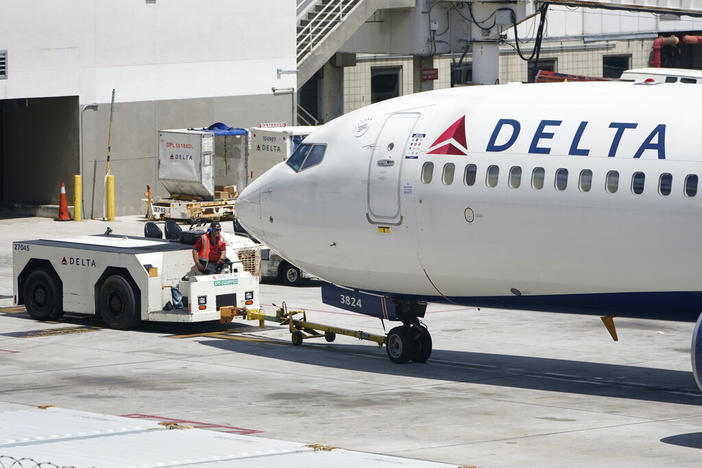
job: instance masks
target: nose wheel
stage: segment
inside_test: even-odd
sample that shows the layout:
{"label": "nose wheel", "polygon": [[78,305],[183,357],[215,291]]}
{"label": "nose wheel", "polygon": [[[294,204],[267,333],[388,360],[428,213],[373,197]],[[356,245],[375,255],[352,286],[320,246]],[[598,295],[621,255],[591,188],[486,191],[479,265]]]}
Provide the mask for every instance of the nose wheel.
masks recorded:
{"label": "nose wheel", "polygon": [[432,350],[432,343],[431,336],[427,328],[418,323],[417,324],[405,325],[399,326],[391,329],[387,336],[386,345],[386,349],[388,356],[393,363],[406,363],[410,361],[421,363],[426,362],[430,357]]}

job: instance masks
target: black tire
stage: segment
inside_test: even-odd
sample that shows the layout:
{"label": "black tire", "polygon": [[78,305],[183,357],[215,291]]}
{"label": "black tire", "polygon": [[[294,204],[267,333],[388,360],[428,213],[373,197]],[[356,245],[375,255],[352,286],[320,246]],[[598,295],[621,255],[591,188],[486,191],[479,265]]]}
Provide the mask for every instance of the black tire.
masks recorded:
{"label": "black tire", "polygon": [[386,346],[386,351],[388,356],[393,363],[403,364],[408,362],[415,352],[416,347],[411,328],[403,325],[392,329],[390,331],[387,335]]}
{"label": "black tire", "polygon": [[427,328],[423,326],[413,327],[412,331],[415,335],[415,351],[412,356],[411,360],[418,363],[425,363],[430,357],[432,350],[432,341],[431,336]]}
{"label": "black tire", "polygon": [[331,332],[327,331],[329,332],[325,332],[324,337],[327,342],[331,342],[335,341],[336,335],[336,333],[335,332]]}
{"label": "black tire", "polygon": [[126,330],[134,328],[140,323],[140,315],[137,300],[137,296],[130,282],[123,276],[116,274],[110,276],[105,280],[100,289],[98,301],[98,309],[103,320],[108,327],[122,330]]}
{"label": "black tire", "polygon": [[37,268],[29,273],[24,282],[23,289],[23,296],[26,309],[30,316],[37,320],[57,320],[63,315],[62,302],[62,288],[59,280],[53,272],[44,268]]}
{"label": "black tire", "polygon": [[299,346],[302,345],[303,341],[303,336],[301,332],[299,331],[293,331],[291,335],[292,344],[295,346]]}
{"label": "black tire", "polygon": [[281,264],[280,271],[280,279],[285,285],[292,286],[299,284],[301,278],[301,274],[300,270],[296,267],[286,262]]}

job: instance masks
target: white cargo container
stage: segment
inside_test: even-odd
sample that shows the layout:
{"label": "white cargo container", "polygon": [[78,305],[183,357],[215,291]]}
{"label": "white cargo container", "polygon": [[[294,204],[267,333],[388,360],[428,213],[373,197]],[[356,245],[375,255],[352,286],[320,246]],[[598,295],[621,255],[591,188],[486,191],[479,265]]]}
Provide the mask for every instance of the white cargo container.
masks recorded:
{"label": "white cargo container", "polygon": [[249,129],[250,141],[251,141],[249,163],[250,172],[248,182],[250,182],[278,163],[287,159],[294,151],[301,141],[319,127],[313,126],[293,126],[289,127],[265,128],[253,127]]}
{"label": "white cargo container", "polygon": [[159,131],[158,178],[172,197],[208,200],[214,200],[216,187],[234,185],[240,190],[246,185],[246,175],[248,171],[248,135],[245,129],[230,128],[223,124],[217,123],[205,129],[176,129]]}

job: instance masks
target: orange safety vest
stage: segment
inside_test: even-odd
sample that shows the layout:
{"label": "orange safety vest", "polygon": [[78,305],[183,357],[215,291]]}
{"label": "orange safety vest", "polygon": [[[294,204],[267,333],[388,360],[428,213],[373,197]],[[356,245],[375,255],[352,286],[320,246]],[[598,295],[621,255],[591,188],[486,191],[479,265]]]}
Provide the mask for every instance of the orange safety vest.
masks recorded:
{"label": "orange safety vest", "polygon": [[[198,253],[199,260],[206,262],[210,261],[209,260],[210,248],[210,242],[208,233],[201,235],[201,247]],[[219,250],[222,250],[223,243],[220,237],[219,244]]]}

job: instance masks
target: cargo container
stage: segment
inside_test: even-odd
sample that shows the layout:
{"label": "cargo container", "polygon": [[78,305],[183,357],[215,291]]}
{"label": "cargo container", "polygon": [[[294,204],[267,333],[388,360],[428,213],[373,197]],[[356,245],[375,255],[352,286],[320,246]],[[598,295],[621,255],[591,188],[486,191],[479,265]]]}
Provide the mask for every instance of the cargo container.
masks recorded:
{"label": "cargo container", "polygon": [[239,191],[247,184],[246,175],[248,171],[248,134],[245,129],[229,127],[221,123],[216,123],[207,128],[160,130],[159,135],[158,178],[172,198],[200,200],[212,200],[216,198],[216,186],[236,186]]}
{"label": "cargo container", "polygon": [[253,180],[278,163],[285,160],[289,157],[304,138],[311,133],[318,127],[314,126],[292,126],[290,127],[262,128],[258,127],[253,127],[249,129],[251,145],[250,145],[249,168],[249,182]]}

